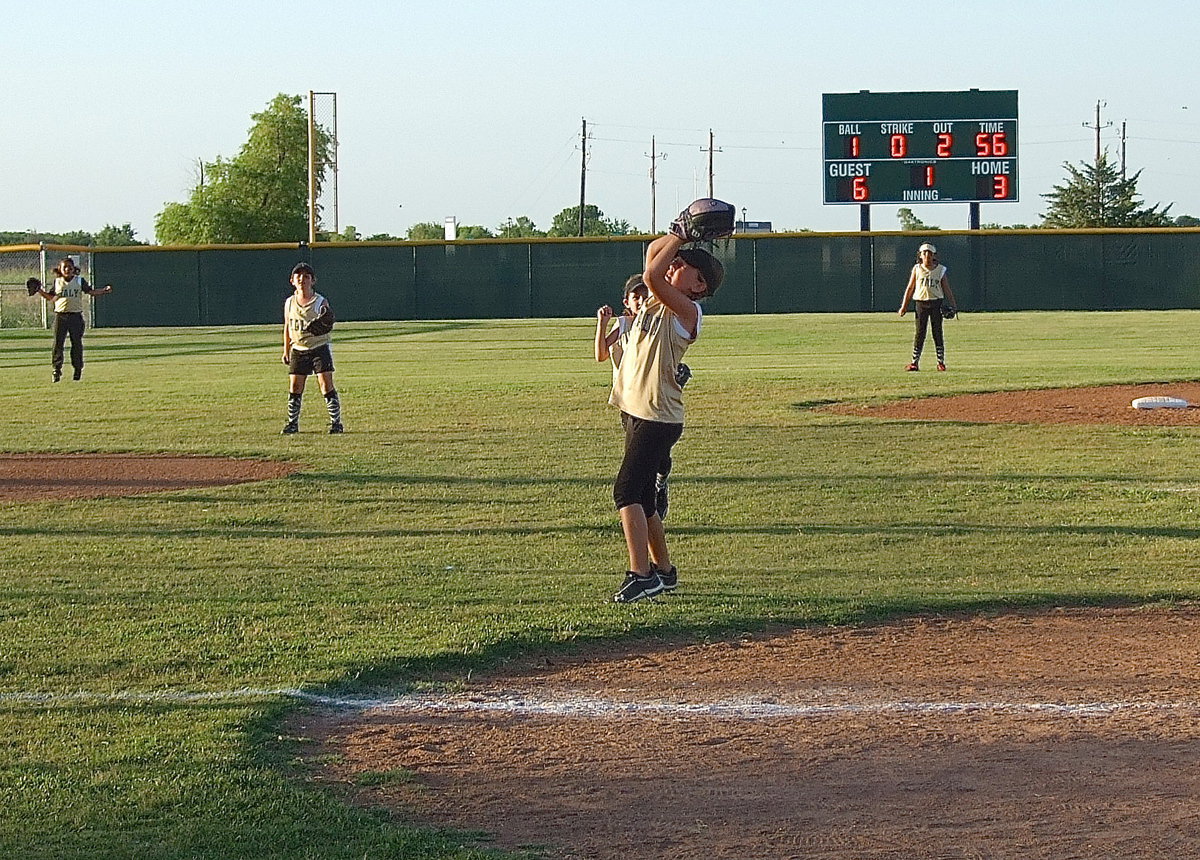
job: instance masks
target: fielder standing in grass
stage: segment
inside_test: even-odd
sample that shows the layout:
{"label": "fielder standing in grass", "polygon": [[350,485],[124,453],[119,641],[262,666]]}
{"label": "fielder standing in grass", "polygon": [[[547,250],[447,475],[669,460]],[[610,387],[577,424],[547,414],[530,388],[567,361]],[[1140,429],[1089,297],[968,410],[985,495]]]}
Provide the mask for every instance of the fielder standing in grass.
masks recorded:
{"label": "fielder standing in grass", "polygon": [[83,295],[97,296],[112,293],[112,285],[96,290],[82,276],[72,257],[66,256],[53,271],[56,277],[53,286],[47,291],[35,277],[27,280],[27,288],[30,296],[39,295],[44,299],[52,302],[55,315],[53,324],[54,342],[52,353],[52,381],[57,382],[61,381],[64,359],[64,343],[70,337],[70,358],[73,369],[73,380],[81,380],[84,363],[83,338],[85,328]]}
{"label": "fielder standing in grass", "polygon": [[282,361],[289,367],[288,419],[282,431],[285,435],[298,433],[303,394],[308,376],[315,374],[326,405],[329,418],[329,433],[338,434],[344,432],[339,396],[334,383],[334,367],[330,344],[334,317],[328,301],[314,290],[316,279],[314,269],[307,263],[301,262],[292,269],[290,280],[295,292],[286,301],[284,306],[283,351]]}
{"label": "fielder standing in grass", "polygon": [[648,247],[643,280],[650,294],[630,324],[620,360],[616,366],[610,404],[621,410],[625,436],[624,458],[614,483],[613,498],[620,516],[628,554],[628,567],[623,584],[613,598],[616,603],[630,603],[677,588],[677,569],[671,562],[662,521],[657,511],[655,479],[659,467],[682,434],[684,421],[682,387],[676,373],[686,351],[700,335],[703,315],[698,301],[716,293],[725,274],[721,263],[703,248],[682,248],[685,243],[728,236],[733,227],[733,206],[708,198],[695,202],[672,224],[671,233],[654,240]]}
{"label": "fielder standing in grass", "polygon": [[905,367],[906,371],[919,371],[919,363],[925,340],[927,328],[931,325],[937,356],[937,371],[946,371],[943,331],[943,304],[953,316],[956,302],[947,277],[947,268],[937,260],[935,246],[926,242],[919,247],[917,260],[912,269],[898,313],[902,318],[906,313],[910,302],[915,300],[916,312],[916,325],[911,362]]}

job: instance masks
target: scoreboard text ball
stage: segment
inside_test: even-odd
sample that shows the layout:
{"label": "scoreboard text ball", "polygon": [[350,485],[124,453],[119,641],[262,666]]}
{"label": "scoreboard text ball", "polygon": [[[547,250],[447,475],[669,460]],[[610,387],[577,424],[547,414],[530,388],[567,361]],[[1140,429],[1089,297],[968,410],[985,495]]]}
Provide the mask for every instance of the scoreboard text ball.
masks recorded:
{"label": "scoreboard text ball", "polygon": [[824,202],[830,204],[965,202],[1010,202],[1018,200],[1017,91],[973,91],[881,93],[870,92],[823,94]]}

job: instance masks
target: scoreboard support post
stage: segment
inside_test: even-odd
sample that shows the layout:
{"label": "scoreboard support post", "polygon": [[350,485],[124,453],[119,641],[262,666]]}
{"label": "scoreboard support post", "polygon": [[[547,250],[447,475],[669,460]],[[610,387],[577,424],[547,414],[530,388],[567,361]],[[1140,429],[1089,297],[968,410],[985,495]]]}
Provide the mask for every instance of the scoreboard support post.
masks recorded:
{"label": "scoreboard support post", "polygon": [[969,220],[968,229],[973,230],[979,230],[981,222],[980,215],[980,204],[977,202],[971,202],[969,205]]}

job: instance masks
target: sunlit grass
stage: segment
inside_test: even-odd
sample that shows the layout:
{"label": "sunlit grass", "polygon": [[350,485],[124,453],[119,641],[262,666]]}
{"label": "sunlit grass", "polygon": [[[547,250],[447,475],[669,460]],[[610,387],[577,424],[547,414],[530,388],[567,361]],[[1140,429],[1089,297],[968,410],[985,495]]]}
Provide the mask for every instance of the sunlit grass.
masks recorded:
{"label": "sunlit grass", "polygon": [[[1200,378],[1200,357],[1193,345],[1200,312],[975,314],[947,324],[949,374],[905,374],[912,324],[887,315],[711,316],[691,353],[687,430],[677,449],[669,532],[682,581],[675,599],[629,608],[609,604],[625,562],[610,493],[621,445],[617,415],[605,403],[611,373],[591,360],[592,320],[408,322],[338,325],[335,352],[348,434],[330,437],[316,387],[306,399],[300,436],[283,438],[286,380],[275,327],[91,331],[84,382],[50,384],[48,333],[6,331],[0,351],[8,375],[0,397],[0,447],[15,452],[126,451],[220,454],[286,459],[304,466],[289,478],[249,485],[91,501],[6,503],[0,510],[0,694],[393,687],[454,678],[524,651],[666,633],[712,635],[776,624],[855,622],[925,610],[1194,598],[1200,590],[1196,560],[1199,434],[1193,429],[950,424],[862,419],[820,412],[814,404],[1006,389]],[[305,740],[277,736],[283,699],[257,702],[0,701],[0,855],[27,857],[469,857],[469,838],[415,830],[305,784]],[[399,771],[378,776],[381,785],[409,777]]]}

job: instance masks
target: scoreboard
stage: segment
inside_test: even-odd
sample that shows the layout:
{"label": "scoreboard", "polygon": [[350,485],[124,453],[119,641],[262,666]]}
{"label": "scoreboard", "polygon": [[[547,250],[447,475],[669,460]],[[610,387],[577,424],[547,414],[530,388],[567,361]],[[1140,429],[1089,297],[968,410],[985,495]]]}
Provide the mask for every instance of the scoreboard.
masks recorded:
{"label": "scoreboard", "polygon": [[823,95],[823,140],[824,204],[887,204],[949,202],[1014,202],[1018,200],[1018,151],[1017,90],[985,91],[883,93],[866,91]]}

